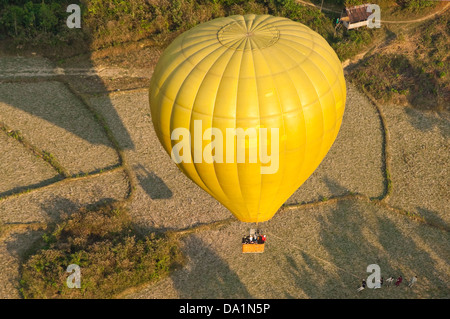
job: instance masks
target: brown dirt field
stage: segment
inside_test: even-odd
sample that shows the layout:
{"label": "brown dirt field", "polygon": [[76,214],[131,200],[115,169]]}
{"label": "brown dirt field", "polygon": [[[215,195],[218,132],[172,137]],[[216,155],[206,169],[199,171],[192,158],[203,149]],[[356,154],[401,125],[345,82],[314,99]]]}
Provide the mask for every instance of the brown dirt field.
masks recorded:
{"label": "brown dirt field", "polygon": [[450,118],[448,113],[439,113],[419,111],[413,108],[406,108],[390,105],[383,108],[390,132],[392,148],[392,176],[394,187],[388,202],[393,206],[400,207],[408,211],[415,211],[428,220],[443,225],[450,226],[450,218],[448,211],[450,204],[449,190],[450,186],[450,173],[449,169],[450,157]]}
{"label": "brown dirt field", "polygon": [[[157,138],[152,125],[148,103],[148,94],[146,90],[140,90],[135,92],[123,93],[89,98],[90,104],[105,117],[110,127],[116,128],[113,132],[121,147],[126,150],[125,154],[128,160],[128,164],[132,169],[138,183],[134,198],[130,205],[133,218],[138,222],[150,228],[178,229],[219,220],[230,217],[230,213],[214,199],[183,175],[163,149]],[[119,117],[112,118],[108,110],[110,103],[115,109]],[[123,122],[123,128],[119,129],[120,125],[119,121]],[[128,144],[130,137],[133,145]]]}
{"label": "brown dirt field", "polygon": [[8,136],[4,132],[0,131],[0,164],[1,162],[0,171],[0,197],[5,196],[15,191],[24,190],[31,185],[39,185],[44,181],[53,181],[58,175],[56,171],[48,164],[35,156],[25,149],[19,142]]}
{"label": "brown dirt field", "polygon": [[42,149],[54,155],[62,166],[72,175],[88,173],[118,164],[118,157],[99,124],[95,122],[92,115],[83,105],[61,82],[48,82],[24,83],[3,83],[0,87],[0,108],[1,120],[14,129],[23,132],[24,137],[34,145],[38,145]]}
{"label": "brown dirt field", "polygon": [[[237,239],[247,232],[246,225],[236,222],[225,228],[199,232],[183,239],[183,250],[188,258],[188,263],[184,268],[173,273],[170,277],[124,296],[128,298],[269,298],[277,299],[300,298],[445,298],[449,289],[448,276],[450,270],[448,262],[449,253],[442,244],[449,240],[447,232],[420,225],[406,217],[378,208],[367,202],[351,200],[341,200],[336,203],[305,209],[298,209],[280,213],[267,223],[268,242],[264,254],[242,254]],[[383,278],[401,275],[408,280],[416,274],[421,283],[410,289],[405,285],[375,290],[369,288],[359,294],[356,290],[362,278],[367,278],[366,267],[373,263],[379,264]]]}
{"label": "brown dirt field", "polygon": [[68,214],[79,209],[80,207],[108,200],[122,200],[127,196],[128,182],[122,170],[116,170],[111,172],[107,172],[93,177],[86,177],[70,180],[67,179],[34,191],[17,196],[12,196],[0,201],[0,222],[6,224],[17,224],[43,222],[43,223],[50,222],[60,219],[64,214]]}

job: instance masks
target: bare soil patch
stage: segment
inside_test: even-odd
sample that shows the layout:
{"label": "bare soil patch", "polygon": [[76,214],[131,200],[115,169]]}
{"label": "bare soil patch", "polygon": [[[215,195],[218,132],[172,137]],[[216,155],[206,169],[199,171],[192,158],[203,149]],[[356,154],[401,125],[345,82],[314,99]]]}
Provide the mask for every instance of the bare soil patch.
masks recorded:
{"label": "bare soil patch", "polygon": [[[340,201],[330,205],[323,205],[305,210],[301,209],[284,212],[275,216],[264,228],[268,233],[268,241],[264,254],[241,254],[240,239],[247,230],[246,225],[236,222],[224,228],[196,233],[184,239],[182,248],[188,259],[186,267],[173,273],[169,278],[127,296],[129,298],[241,298],[363,298],[445,298],[449,287],[446,280],[449,270],[448,261],[449,255],[442,243],[448,240],[448,233],[429,227],[424,227],[409,219],[360,201]],[[359,294],[356,290],[362,279],[367,278],[366,267],[374,262],[380,265],[383,278],[402,275],[406,282],[416,274],[420,281],[412,288],[406,287],[405,282],[398,288],[367,289]]]}
{"label": "bare soil patch", "polygon": [[29,187],[43,186],[46,182],[54,181],[59,174],[49,165],[44,161],[38,158],[29,152],[19,143],[12,138],[7,136],[4,132],[0,131],[0,177],[0,197],[4,197],[17,192],[24,191]]}
{"label": "bare soil patch", "polygon": [[449,169],[450,155],[450,145],[449,141],[450,133],[450,118],[448,113],[425,112],[410,108],[406,108],[390,105],[384,108],[391,136],[392,162],[392,176],[394,187],[388,202],[392,205],[410,211],[416,212],[426,219],[450,227],[450,217],[448,213],[448,207],[450,207],[449,193],[450,185],[450,173]]}
{"label": "bare soil patch", "polygon": [[31,223],[40,222],[44,223],[53,222],[80,209],[81,207],[98,203],[124,199],[128,190],[128,182],[122,170],[117,170],[92,177],[82,178],[74,180],[67,180],[18,196],[10,197],[4,200],[0,201],[0,222],[7,224],[13,223]]}
{"label": "bare soil patch", "polygon": [[8,126],[20,131],[30,142],[56,157],[61,165],[73,175],[89,173],[113,166],[118,163],[118,157],[102,128],[94,119],[93,115],[86,108],[81,101],[77,98],[60,82],[38,82],[34,83],[3,83],[0,87],[0,110],[1,118]]}

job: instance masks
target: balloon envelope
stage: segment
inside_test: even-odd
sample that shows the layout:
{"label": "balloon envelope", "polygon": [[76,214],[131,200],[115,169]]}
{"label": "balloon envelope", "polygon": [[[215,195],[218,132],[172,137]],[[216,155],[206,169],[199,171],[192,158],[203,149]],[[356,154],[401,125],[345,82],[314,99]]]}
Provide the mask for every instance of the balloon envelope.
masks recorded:
{"label": "balloon envelope", "polygon": [[291,196],[316,169],[331,147],[339,131],[345,107],[346,89],[342,66],[336,54],[323,37],[302,24],[285,18],[266,15],[238,15],[215,19],[197,26],[178,36],[167,48],[160,57],[151,80],[149,95],[152,119],[157,136],[165,149],[187,176],[226,207],[240,220],[246,222],[261,222],[269,220],[286,200]]}

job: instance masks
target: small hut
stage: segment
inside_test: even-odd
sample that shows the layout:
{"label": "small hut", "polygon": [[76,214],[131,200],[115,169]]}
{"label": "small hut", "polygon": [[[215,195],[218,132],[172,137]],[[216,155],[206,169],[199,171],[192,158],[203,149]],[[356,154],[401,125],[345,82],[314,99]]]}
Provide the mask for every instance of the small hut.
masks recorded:
{"label": "small hut", "polygon": [[368,18],[372,13],[370,10],[368,13],[367,9],[370,4],[365,4],[351,7],[346,7],[341,14],[340,20],[344,26],[348,29],[352,29],[361,27],[368,26]]}

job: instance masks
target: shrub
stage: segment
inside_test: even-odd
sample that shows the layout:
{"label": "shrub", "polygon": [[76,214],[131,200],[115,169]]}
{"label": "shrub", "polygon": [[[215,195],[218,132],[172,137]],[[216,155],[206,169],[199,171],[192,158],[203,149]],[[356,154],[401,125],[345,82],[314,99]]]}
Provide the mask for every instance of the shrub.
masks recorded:
{"label": "shrub", "polygon": [[[109,298],[126,289],[143,283],[156,280],[168,274],[173,269],[182,263],[182,257],[178,247],[178,242],[169,235],[160,235],[152,234],[145,236],[136,231],[124,209],[112,205],[89,211],[84,209],[76,213],[56,226],[54,230],[43,235],[41,249],[27,259],[23,267],[20,281],[22,294],[26,298]],[[81,269],[81,289],[69,289],[65,283],[69,274],[65,271],[70,264],[77,264]]]}
{"label": "shrub", "polygon": [[341,29],[340,32],[335,35],[331,35],[328,40],[340,59],[343,61],[352,57],[359,53],[369,46],[372,42],[374,38],[374,33],[377,32],[372,29],[362,28],[363,29],[345,30]]}
{"label": "shrub", "polygon": [[410,11],[417,11],[417,12],[426,8],[435,6],[435,5],[437,1],[423,0],[402,0],[398,1],[402,7],[403,8]]}

